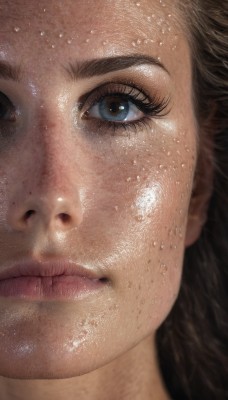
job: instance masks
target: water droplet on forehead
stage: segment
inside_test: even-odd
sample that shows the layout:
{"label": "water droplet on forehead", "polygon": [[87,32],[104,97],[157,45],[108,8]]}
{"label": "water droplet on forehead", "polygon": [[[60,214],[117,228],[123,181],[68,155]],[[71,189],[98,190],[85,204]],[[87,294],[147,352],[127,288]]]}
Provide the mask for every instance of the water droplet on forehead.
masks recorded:
{"label": "water droplet on forehead", "polygon": [[90,29],[90,34],[92,34],[92,36],[95,32],[96,31],[92,29],[91,31]]}
{"label": "water droplet on forehead", "polygon": [[61,31],[59,34],[59,38],[62,38],[64,35]]}
{"label": "water droplet on forehead", "polygon": [[41,35],[42,37],[45,35],[45,31],[41,31],[40,33],[40,37]]}
{"label": "water droplet on forehead", "polygon": [[125,180],[128,182],[131,182],[131,177],[129,177]]}
{"label": "water droplet on forehead", "polygon": [[135,160],[133,160],[132,164],[135,165],[137,164],[137,161]]}
{"label": "water droplet on forehead", "polygon": [[132,41],[132,46],[135,47],[136,47],[136,42],[134,41]]}
{"label": "water droplet on forehead", "polygon": [[72,43],[72,39],[68,39],[67,42],[67,44],[71,44]]}
{"label": "water droplet on forehead", "polygon": [[136,179],[139,183],[140,181],[140,176],[137,176]]}
{"label": "water droplet on forehead", "polygon": [[138,38],[136,42],[138,45],[141,44],[142,40],[141,42],[141,39]]}
{"label": "water droplet on forehead", "polygon": [[139,7],[140,7],[140,2],[136,2],[136,6]]}
{"label": "water droplet on forehead", "polygon": [[18,33],[20,31],[20,27],[16,26],[15,28],[14,26],[14,32]]}
{"label": "water droplet on forehead", "polygon": [[119,209],[117,205],[115,206],[114,207],[115,211],[119,211],[117,210]]}
{"label": "water droplet on forehead", "polygon": [[54,49],[55,47],[54,43],[53,45],[52,43],[51,48]]}

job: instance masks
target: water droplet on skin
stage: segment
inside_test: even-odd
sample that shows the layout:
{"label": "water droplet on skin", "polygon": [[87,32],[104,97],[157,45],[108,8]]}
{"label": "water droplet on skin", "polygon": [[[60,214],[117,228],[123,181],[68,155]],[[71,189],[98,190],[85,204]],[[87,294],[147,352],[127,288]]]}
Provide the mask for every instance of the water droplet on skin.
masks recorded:
{"label": "water droplet on skin", "polygon": [[171,18],[172,16],[172,14],[168,14],[168,18]]}
{"label": "water droplet on skin", "polygon": [[163,47],[163,42],[161,40],[159,43],[160,48],[162,45]]}
{"label": "water droplet on skin", "polygon": [[95,30],[90,30],[90,34],[92,34],[92,36],[95,32]]}
{"label": "water droplet on skin", "polygon": [[135,160],[133,160],[132,164],[135,165],[137,165],[137,161]]}
{"label": "water droplet on skin", "polygon": [[155,240],[153,243],[153,247],[156,247],[157,246],[157,242]]}
{"label": "water droplet on skin", "polygon": [[119,207],[118,209],[118,206],[116,206],[114,207],[115,211],[118,211]]}
{"label": "water droplet on skin", "polygon": [[53,45],[52,43],[51,48],[53,48],[54,50],[55,46],[54,43]]}
{"label": "water droplet on skin", "polygon": [[136,2],[136,6],[139,7],[140,7],[140,2]]}
{"label": "water droplet on skin", "polygon": [[40,34],[41,38],[42,37],[45,35],[45,31],[41,31]]}
{"label": "water droplet on skin", "polygon": [[185,163],[182,163],[181,166],[183,168],[185,168]]}
{"label": "water droplet on skin", "polygon": [[170,156],[171,154],[171,152],[169,150],[167,153],[167,156]]}
{"label": "water droplet on skin", "polygon": [[108,44],[108,41],[106,40],[101,43],[104,45],[104,46]]}
{"label": "water droplet on skin", "polygon": [[160,266],[161,274],[164,275],[167,273],[168,269],[167,265],[162,263]]}
{"label": "water droplet on skin", "polygon": [[61,38],[65,35],[62,33],[63,32],[59,33],[58,37],[59,35],[59,38]]}
{"label": "water droplet on skin", "polygon": [[88,38],[84,41],[87,43],[89,43],[90,39]]}
{"label": "water droplet on skin", "polygon": [[146,44],[150,43],[149,42],[149,39],[144,39],[143,43]]}
{"label": "water droplet on skin", "polygon": [[149,16],[147,16],[147,21],[150,22],[151,22],[151,17]]}
{"label": "water droplet on skin", "polygon": [[136,176],[138,177],[136,178],[139,183],[140,181],[140,176]]}
{"label": "water droplet on skin", "polygon": [[72,42],[72,39],[68,39],[67,42],[69,44],[73,43]]}
{"label": "water droplet on skin", "polygon": [[173,47],[172,45],[172,51],[175,51],[177,47],[175,44]]}
{"label": "water droplet on skin", "polygon": [[131,177],[129,177],[125,180],[128,182],[132,181],[131,180]]}
{"label": "water droplet on skin", "polygon": [[165,247],[164,243],[162,242],[160,246],[160,250],[163,250]]}
{"label": "water droplet on skin", "polygon": [[44,7],[43,12],[46,12],[46,8],[45,9]]}
{"label": "water droplet on skin", "polygon": [[142,39],[137,39],[136,43],[139,45],[139,43],[140,45],[142,41],[140,40]]}
{"label": "water droplet on skin", "polygon": [[17,26],[18,27],[14,27],[14,32],[18,33],[20,30],[21,29]]}
{"label": "water droplet on skin", "polygon": [[136,47],[136,42],[134,41],[132,41],[132,46],[135,47]]}

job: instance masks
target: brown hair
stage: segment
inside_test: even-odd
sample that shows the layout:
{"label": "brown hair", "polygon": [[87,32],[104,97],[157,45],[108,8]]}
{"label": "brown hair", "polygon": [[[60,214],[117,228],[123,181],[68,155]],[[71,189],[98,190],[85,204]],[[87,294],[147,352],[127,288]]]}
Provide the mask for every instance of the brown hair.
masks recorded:
{"label": "brown hair", "polygon": [[213,130],[215,171],[214,175],[213,190],[208,209],[208,216],[200,237],[196,243],[186,250],[184,264],[182,282],[179,295],[172,311],[157,333],[158,356],[165,383],[172,398],[176,400],[223,400],[228,399],[228,361],[226,356],[228,339],[227,334],[228,330],[226,308],[226,298],[228,265],[228,128],[228,0],[179,0],[179,7],[188,27],[188,37],[192,52],[194,97],[196,101],[196,111],[199,128],[203,126],[213,106],[213,120],[204,134],[211,135]]}

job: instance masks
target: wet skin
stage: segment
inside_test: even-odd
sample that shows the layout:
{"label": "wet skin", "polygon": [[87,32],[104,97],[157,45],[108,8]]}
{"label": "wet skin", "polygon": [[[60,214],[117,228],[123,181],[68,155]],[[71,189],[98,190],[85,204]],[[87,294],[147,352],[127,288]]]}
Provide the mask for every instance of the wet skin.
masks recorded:
{"label": "wet skin", "polygon": [[[16,111],[14,122],[4,117],[0,120],[0,199],[1,203],[0,246],[0,270],[26,257],[48,260],[60,257],[73,260],[108,280],[102,289],[76,300],[60,301],[0,298],[0,375],[13,378],[67,378],[87,373],[105,365],[151,337],[151,343],[157,329],[168,314],[176,299],[180,284],[184,248],[188,238],[186,231],[189,205],[196,162],[197,132],[192,100],[191,66],[189,46],[183,32],[176,22],[177,12],[173,5],[155,0],[141,3],[116,1],[110,8],[109,2],[96,2],[97,17],[94,13],[94,2],[65,1],[63,9],[57,1],[0,2],[0,60],[20,67],[20,80],[0,78],[0,91],[10,100]],[[166,103],[164,110],[154,115],[147,115],[137,107],[132,110],[133,121],[112,124],[102,119],[93,103],[103,96],[115,93],[129,94],[133,86],[132,94],[141,99],[146,96],[146,102],[158,101]],[[162,66],[146,62],[98,75],[72,78],[69,73],[69,63],[75,65],[93,59],[137,54],[154,57]],[[30,209],[36,212],[23,218]]]}

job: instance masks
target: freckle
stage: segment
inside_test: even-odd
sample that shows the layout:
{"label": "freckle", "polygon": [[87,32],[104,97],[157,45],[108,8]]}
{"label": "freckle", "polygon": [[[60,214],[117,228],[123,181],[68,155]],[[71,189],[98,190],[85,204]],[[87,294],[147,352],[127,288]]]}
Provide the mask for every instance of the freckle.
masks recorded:
{"label": "freckle", "polygon": [[87,43],[89,43],[90,39],[88,38],[84,41]]}
{"label": "freckle", "polygon": [[140,305],[144,305],[145,303],[145,299],[143,298],[142,300],[141,298]]}
{"label": "freckle", "polygon": [[18,33],[20,30],[21,29],[17,26],[15,27],[14,28],[14,32]]}
{"label": "freckle", "polygon": [[149,265],[151,263],[151,259],[150,258],[147,262]]}
{"label": "freckle", "polygon": [[144,217],[141,215],[137,215],[135,218],[136,221],[140,222],[144,220]]}

